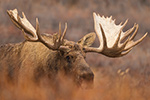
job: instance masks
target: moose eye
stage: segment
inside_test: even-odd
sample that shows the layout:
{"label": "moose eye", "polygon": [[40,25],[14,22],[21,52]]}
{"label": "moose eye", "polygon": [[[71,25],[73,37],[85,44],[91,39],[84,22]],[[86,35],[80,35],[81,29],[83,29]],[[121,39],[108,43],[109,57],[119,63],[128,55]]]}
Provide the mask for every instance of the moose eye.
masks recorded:
{"label": "moose eye", "polygon": [[73,56],[66,56],[67,63],[68,61],[70,64],[71,60],[72,58],[73,60]]}

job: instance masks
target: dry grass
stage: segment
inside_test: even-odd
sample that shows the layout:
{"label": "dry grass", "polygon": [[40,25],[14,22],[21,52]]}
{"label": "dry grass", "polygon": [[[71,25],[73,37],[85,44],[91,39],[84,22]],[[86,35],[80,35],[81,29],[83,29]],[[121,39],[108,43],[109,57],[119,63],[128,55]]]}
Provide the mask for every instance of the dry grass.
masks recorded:
{"label": "dry grass", "polygon": [[[72,80],[67,78],[60,75],[57,77],[58,79],[55,85],[51,85],[50,83],[46,83],[49,81],[43,79],[40,85],[36,85],[29,80],[24,80],[24,84],[14,85],[10,84],[9,81],[4,80],[1,74],[0,89],[0,99],[3,100],[54,100],[103,100],[146,100],[150,98],[149,93],[150,93],[149,89],[150,81],[150,75],[146,74],[140,73],[140,71],[134,70],[130,68],[122,70],[123,69],[119,69],[115,71],[111,68],[107,68],[101,67],[103,68],[93,68],[94,74],[95,72],[94,88],[92,89],[86,89],[78,88],[73,84]],[[146,73],[146,72],[147,71],[143,72]]]}
{"label": "dry grass", "polygon": [[[59,84],[57,84],[57,88],[52,88],[52,86],[44,82],[37,86],[33,85],[29,80],[25,80],[25,84],[18,86],[19,85],[14,86],[10,84],[6,81],[2,74],[0,78],[0,100],[146,100],[150,99],[150,61],[149,63],[150,55],[150,44],[149,46],[150,39],[149,34],[144,41],[139,45],[134,48],[128,55],[121,58],[108,58],[102,55],[92,54],[88,54],[86,59],[89,64],[92,68],[94,72],[95,76],[94,84],[94,88],[89,90],[81,89],[76,88],[72,83],[70,79],[65,78],[61,76],[59,78]],[[86,2],[83,0],[76,0],[78,1],[70,0],[47,0],[33,0],[29,1],[25,0],[1,0],[0,3],[0,44],[12,42],[19,42],[23,40],[23,37],[21,33],[18,29],[14,27],[6,14],[6,9],[12,9],[16,8],[20,11],[24,11],[26,15],[34,25],[35,23],[35,17],[39,17],[40,23],[41,31],[51,33],[58,31],[58,25],[59,21],[63,22],[68,22],[68,29],[66,38],[77,41],[85,34],[94,30],[93,25],[92,12],[95,11],[102,15],[113,16],[113,18],[117,19],[116,23],[120,23],[120,21],[124,21],[125,19],[129,18],[129,22],[125,30],[132,26],[134,22],[139,23],[139,33],[150,32],[150,12],[149,14],[150,6],[150,2],[147,0],[131,0],[133,1],[125,0],[95,0]],[[98,42],[94,42],[94,46],[98,46]],[[143,34],[140,34],[136,37],[138,38]]]}

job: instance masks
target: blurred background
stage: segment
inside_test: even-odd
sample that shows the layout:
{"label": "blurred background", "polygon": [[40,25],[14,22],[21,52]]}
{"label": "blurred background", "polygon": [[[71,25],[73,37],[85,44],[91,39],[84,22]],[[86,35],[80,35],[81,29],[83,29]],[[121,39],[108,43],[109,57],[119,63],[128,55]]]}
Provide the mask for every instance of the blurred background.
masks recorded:
{"label": "blurred background", "polygon": [[[119,58],[109,58],[102,55],[91,53],[86,56],[87,63],[90,65],[95,74],[95,86],[96,88],[89,92],[84,93],[91,95],[91,98],[95,100],[146,100],[150,99],[150,60],[149,62],[150,56],[150,34],[149,36],[150,30],[150,0],[87,0],[42,0],[0,0],[0,45],[8,43],[17,43],[25,40],[21,31],[13,25],[6,12],[8,10],[17,8],[21,16],[21,11],[23,11],[31,23],[35,26],[35,18],[39,18],[40,25],[40,29],[42,33],[47,33],[52,34],[58,31],[58,25],[60,21],[64,27],[65,22],[69,23],[68,24],[67,34],[66,37],[68,40],[77,41],[81,38],[86,34],[94,31],[93,16],[93,12],[99,13],[101,15],[108,16],[112,16],[113,19],[116,19],[116,24],[123,22],[127,19],[130,19],[124,30],[125,31],[130,28],[136,23],[139,24],[139,28],[137,36],[136,35],[135,40],[139,39],[142,36],[148,31],[148,36],[127,55],[123,57]],[[85,99],[87,100],[86,95],[82,95],[80,99],[82,100]],[[92,46],[99,46],[97,39]]]}

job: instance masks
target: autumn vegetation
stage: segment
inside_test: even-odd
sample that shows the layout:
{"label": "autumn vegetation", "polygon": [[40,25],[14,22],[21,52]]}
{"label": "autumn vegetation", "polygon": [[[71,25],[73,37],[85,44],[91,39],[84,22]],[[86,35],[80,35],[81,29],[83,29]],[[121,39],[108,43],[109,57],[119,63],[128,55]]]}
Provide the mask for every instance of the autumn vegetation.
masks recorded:
{"label": "autumn vegetation", "polygon": [[[25,13],[33,24],[35,25],[35,17],[39,18],[41,32],[52,34],[58,31],[58,25],[60,21],[63,23],[67,22],[68,24],[67,36],[65,37],[69,40],[77,41],[83,36],[88,33],[94,31],[92,13],[96,12],[102,15],[108,16],[112,15],[114,20],[115,18],[117,23],[130,19],[125,29],[126,30],[133,26],[134,22],[135,23],[139,24],[139,29],[138,34],[135,40],[141,37],[144,33],[148,32],[148,36],[127,55],[123,57],[119,58],[109,58],[105,56],[98,54],[88,53],[86,56],[86,61],[91,67],[95,75],[94,81],[94,85],[93,89],[86,89],[78,88],[73,84],[72,80],[66,77],[59,74],[57,78],[59,81],[56,87],[52,86],[44,79],[38,86],[28,80],[24,80],[26,84],[19,85],[21,86],[15,85],[14,87],[13,83],[9,83],[8,79],[3,75],[5,74],[0,74],[0,100],[146,100],[150,99],[150,60],[150,44],[149,46],[150,38],[149,34],[150,30],[150,12],[149,14],[150,6],[150,2],[147,0],[97,0],[90,1],[90,0],[86,2],[83,0],[33,0],[29,1],[25,0],[0,0],[0,45],[8,43],[16,43],[24,41],[23,33],[14,26],[7,15],[6,10],[16,8]],[[92,46],[98,46],[98,40]]]}

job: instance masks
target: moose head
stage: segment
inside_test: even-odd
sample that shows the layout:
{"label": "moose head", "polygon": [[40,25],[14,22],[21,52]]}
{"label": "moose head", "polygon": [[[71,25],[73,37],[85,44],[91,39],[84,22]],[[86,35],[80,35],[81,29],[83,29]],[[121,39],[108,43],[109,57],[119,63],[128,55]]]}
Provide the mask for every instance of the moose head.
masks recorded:
{"label": "moose head", "polygon": [[[18,11],[16,9],[14,10],[8,10],[7,12],[10,17],[12,21],[23,33],[26,40],[26,44],[32,44],[34,41],[34,45],[41,45],[37,48],[31,45],[27,48],[32,48],[37,49],[42,50],[39,48],[46,48],[41,51],[46,53],[41,54],[43,58],[39,61],[35,61],[40,63],[44,67],[50,67],[50,66],[54,68],[54,70],[61,70],[67,75],[72,76],[76,83],[80,85],[84,82],[88,83],[92,83],[94,79],[94,75],[88,64],[86,63],[85,58],[85,54],[89,52],[95,52],[110,57],[119,57],[123,56],[127,54],[131,51],[133,47],[139,43],[146,37],[147,33],[141,38],[137,41],[133,41],[133,40],[137,33],[138,28],[138,24],[134,24],[134,26],[128,30],[124,32],[123,33],[123,29],[126,25],[128,21],[127,19],[124,24],[115,25],[115,20],[112,20],[112,17],[107,17],[101,16],[95,13],[93,13],[94,20],[94,24],[95,32],[90,33],[86,35],[81,39],[77,42],[71,41],[64,39],[64,38],[66,34],[67,27],[67,23],[65,24],[65,28],[63,32],[61,30],[61,24],[59,24],[59,32],[53,35],[41,35],[39,26],[39,22],[37,18],[36,19],[36,27],[35,29],[27,19],[24,13],[22,13],[23,18],[18,15]],[[97,34],[99,41],[99,47],[90,47],[93,43]],[[41,60],[45,60],[49,64],[45,65],[44,65]],[[45,58],[43,57],[47,55],[52,55],[48,58],[43,59]]]}

